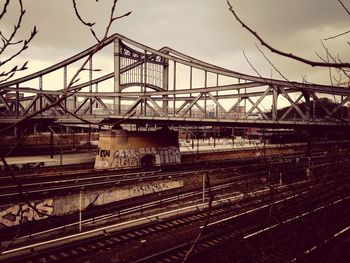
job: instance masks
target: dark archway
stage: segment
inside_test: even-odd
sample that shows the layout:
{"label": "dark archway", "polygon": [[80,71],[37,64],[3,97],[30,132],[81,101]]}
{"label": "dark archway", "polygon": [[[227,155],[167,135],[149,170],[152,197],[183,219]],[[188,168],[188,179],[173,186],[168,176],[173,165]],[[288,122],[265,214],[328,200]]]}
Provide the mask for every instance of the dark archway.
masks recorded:
{"label": "dark archway", "polygon": [[144,155],[141,159],[141,164],[142,168],[147,168],[154,167],[155,165],[155,156],[151,154],[146,154],[148,155]]}

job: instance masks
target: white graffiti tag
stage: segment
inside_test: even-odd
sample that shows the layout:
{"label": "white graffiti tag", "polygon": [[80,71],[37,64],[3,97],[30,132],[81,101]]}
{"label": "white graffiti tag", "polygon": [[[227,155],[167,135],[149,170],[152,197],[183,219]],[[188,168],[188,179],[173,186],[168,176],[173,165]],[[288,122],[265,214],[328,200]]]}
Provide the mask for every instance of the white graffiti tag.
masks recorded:
{"label": "white graffiti tag", "polygon": [[0,211],[0,229],[2,226],[9,227],[14,226],[20,224],[21,222],[24,223],[28,221],[33,221],[42,219],[46,218],[53,213],[53,199],[48,199],[43,201],[37,202],[31,202],[31,206],[35,207],[40,213],[39,213],[27,204],[15,205],[8,208],[4,210]]}

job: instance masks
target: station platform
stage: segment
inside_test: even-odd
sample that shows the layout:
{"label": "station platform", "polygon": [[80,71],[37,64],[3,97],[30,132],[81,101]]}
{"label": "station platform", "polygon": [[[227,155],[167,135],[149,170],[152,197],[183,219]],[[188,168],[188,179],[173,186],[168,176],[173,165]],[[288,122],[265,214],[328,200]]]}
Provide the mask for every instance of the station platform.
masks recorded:
{"label": "station platform", "polygon": [[[232,140],[225,140],[221,139],[215,141],[211,138],[212,139],[188,141],[180,140],[179,145],[181,154],[186,155],[206,153],[215,152],[222,152],[242,150],[249,150],[256,149],[256,147],[262,145],[261,141],[234,140],[236,141],[232,143]],[[55,166],[64,165],[81,164],[94,163],[96,153],[92,151],[93,152],[79,153],[59,154],[53,155],[53,159],[48,155],[24,156],[20,156],[10,157],[6,158],[7,163],[11,166],[16,166],[20,167],[25,165],[29,165],[42,164],[42,166]],[[0,160],[0,168],[4,165]]]}
{"label": "station platform", "polygon": [[247,150],[255,149],[265,145],[259,140],[246,140],[238,138],[233,141],[229,139],[217,139],[214,141],[213,137],[205,140],[200,139],[198,140],[183,140],[179,141],[180,151],[183,154],[190,154],[216,152],[228,151]]}
{"label": "station platform", "polygon": [[[79,164],[90,163],[94,162],[95,158],[95,153],[90,152],[92,153],[77,153],[67,154],[57,155],[53,155],[53,158],[50,157],[50,155],[27,156],[22,156],[10,157],[6,158],[7,163],[10,165],[20,165],[29,164],[44,163],[44,166],[51,166],[64,165]],[[4,166],[2,162],[0,162],[0,166]]]}

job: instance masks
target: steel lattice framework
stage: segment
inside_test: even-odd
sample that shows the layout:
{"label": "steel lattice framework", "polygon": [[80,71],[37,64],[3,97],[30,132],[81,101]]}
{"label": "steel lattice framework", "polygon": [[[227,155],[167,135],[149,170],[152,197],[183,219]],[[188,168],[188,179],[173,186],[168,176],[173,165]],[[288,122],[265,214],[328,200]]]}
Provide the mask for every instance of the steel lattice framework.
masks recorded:
{"label": "steel lattice framework", "polygon": [[[88,76],[70,88],[68,97],[60,105],[36,115],[34,119],[48,119],[65,123],[78,123],[83,121],[75,116],[97,123],[112,123],[119,120],[129,123],[155,123],[200,125],[251,126],[280,127],[341,127],[348,127],[348,115],[343,106],[350,100],[350,90],[340,87],[290,82],[247,75],[219,67],[196,59],[167,47],[156,50],[120,35],[116,34],[101,42],[99,51],[95,53],[96,45],[66,60],[45,69],[18,79],[0,84],[0,123],[13,123],[42,109],[60,98],[68,82],[68,68],[78,62],[91,56],[86,72]],[[100,73],[97,78],[92,60],[107,47],[112,47],[114,52],[113,60],[114,68],[112,72]],[[63,72],[63,78],[55,82],[61,85],[47,87],[43,84],[45,79],[55,72]],[[323,112],[322,116],[317,115],[319,111]],[[329,104],[325,104],[325,97]],[[74,114],[69,114],[65,109]]]}

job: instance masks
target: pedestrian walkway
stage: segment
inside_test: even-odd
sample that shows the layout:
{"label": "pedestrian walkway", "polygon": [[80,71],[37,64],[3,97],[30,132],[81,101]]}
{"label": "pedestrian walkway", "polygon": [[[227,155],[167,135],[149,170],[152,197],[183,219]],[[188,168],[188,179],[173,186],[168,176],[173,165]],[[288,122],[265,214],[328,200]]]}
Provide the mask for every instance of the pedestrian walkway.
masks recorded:
{"label": "pedestrian walkway", "polygon": [[[70,154],[54,155],[52,159],[49,155],[27,156],[22,156],[10,157],[6,158],[7,163],[10,165],[18,165],[31,164],[44,163],[44,166],[68,165],[73,164],[77,164],[90,163],[94,162],[95,158],[95,153],[74,153]],[[0,166],[4,165],[2,164],[4,163],[0,162]]]}

